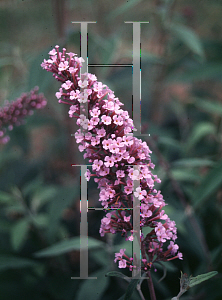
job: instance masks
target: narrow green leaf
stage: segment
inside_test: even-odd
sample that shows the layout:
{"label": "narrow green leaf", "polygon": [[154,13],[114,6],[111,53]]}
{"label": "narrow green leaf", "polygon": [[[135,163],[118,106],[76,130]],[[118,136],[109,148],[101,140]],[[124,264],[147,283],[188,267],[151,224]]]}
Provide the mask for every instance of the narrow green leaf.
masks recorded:
{"label": "narrow green leaf", "polygon": [[200,177],[197,173],[196,175],[193,170],[191,171],[185,169],[181,169],[181,168],[179,169],[173,169],[171,172],[173,176],[176,179],[174,180],[183,181],[189,181],[194,182],[192,181],[197,181],[201,178]]}
{"label": "narrow green leaf", "polygon": [[10,269],[17,269],[30,267],[34,267],[39,266],[39,263],[34,261],[30,259],[22,258],[14,256],[6,255],[0,255],[0,271],[4,271]]}
{"label": "narrow green leaf", "polygon": [[140,278],[138,279],[132,279],[127,288],[126,293],[124,299],[125,300],[130,300],[132,296],[133,292],[135,289],[140,280]]}
{"label": "narrow green leaf", "polygon": [[201,42],[199,37],[198,36],[192,29],[180,24],[176,24],[172,23],[170,27],[170,31],[189,48],[190,48],[190,50],[202,57],[204,57],[204,50]]}
{"label": "narrow green leaf", "polygon": [[208,173],[203,179],[201,183],[194,193],[193,194],[192,200],[195,208],[201,204],[205,200],[208,198],[221,186],[222,182],[222,161],[220,161],[215,167],[211,169]]}
{"label": "narrow green leaf", "polygon": [[200,122],[195,126],[187,143],[186,147],[186,151],[188,151],[192,148],[204,137],[211,134],[215,134],[216,132],[216,130],[215,125],[209,122]]}
{"label": "narrow green leaf", "polygon": [[[137,290],[134,289],[132,294],[133,300],[140,300],[141,298],[138,293]],[[123,294],[120,298],[117,299],[120,300],[125,300],[126,294],[127,293]]]}
{"label": "narrow green leaf", "polygon": [[[80,237],[76,237],[66,240],[64,240],[53,245],[49,247],[39,251],[35,253],[34,254],[35,257],[44,257],[55,256],[59,255],[75,250],[80,250]],[[93,249],[101,247],[104,247],[104,243],[98,240],[91,237],[85,238],[88,239],[88,249]],[[83,239],[82,237],[81,240]]]}
{"label": "narrow green leaf", "polygon": [[222,105],[221,103],[210,100],[198,98],[195,98],[194,100],[194,104],[198,107],[206,111],[206,112],[213,113],[217,115],[222,116]]}
{"label": "narrow green leaf", "polygon": [[196,167],[209,166],[213,166],[215,163],[212,161],[207,159],[197,158],[186,158],[184,159],[180,159],[176,161],[173,162],[172,165],[178,167]]}
{"label": "narrow green leaf", "polygon": [[108,276],[106,277],[111,276],[122,278],[128,281],[128,283],[131,279],[122,273],[117,271],[112,271],[110,272],[109,272],[104,276]]}
{"label": "narrow green leaf", "polygon": [[24,196],[25,197],[32,195],[34,192],[38,192],[37,191],[42,189],[44,182],[44,177],[43,179],[41,175],[38,176],[34,179],[30,181],[27,182],[22,188],[22,193]]}
{"label": "narrow green leaf", "polygon": [[44,213],[39,213],[37,216],[36,214],[33,220],[35,226],[40,227],[46,227],[48,225],[49,221],[48,214]]}
{"label": "narrow green leaf", "polygon": [[11,232],[11,241],[13,249],[17,251],[18,250],[21,248],[27,237],[29,229],[30,219],[28,218],[24,218],[20,220],[12,227]]}
{"label": "narrow green leaf", "polygon": [[51,200],[56,196],[56,188],[52,186],[47,186],[49,187],[41,187],[41,189],[39,188],[35,193],[32,198],[31,205],[31,207],[32,211],[36,211],[38,210],[45,204]]}
{"label": "narrow green leaf", "polygon": [[14,197],[10,194],[2,191],[0,191],[0,204],[9,204],[13,202],[14,201]]}
{"label": "narrow green leaf", "polygon": [[190,279],[189,286],[190,288],[196,285],[201,283],[201,282],[205,281],[218,274],[218,272],[217,271],[213,271],[211,272],[210,272],[196,276],[197,277],[191,277]]}

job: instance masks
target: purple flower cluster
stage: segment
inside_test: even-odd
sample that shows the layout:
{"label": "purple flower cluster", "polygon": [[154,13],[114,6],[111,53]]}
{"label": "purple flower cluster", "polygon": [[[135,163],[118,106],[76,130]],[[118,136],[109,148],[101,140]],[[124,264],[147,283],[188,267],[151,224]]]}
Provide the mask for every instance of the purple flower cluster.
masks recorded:
{"label": "purple flower cluster", "polygon": [[[140,200],[140,228],[149,226],[151,230],[145,237],[141,233],[141,248],[143,257],[141,269],[146,271],[150,269],[153,263],[159,261],[167,261],[177,258],[182,259],[182,253],[178,252],[178,245],[174,243],[177,237],[177,230],[174,221],[171,221],[162,208],[166,205],[161,193],[154,188],[155,182],[160,182],[156,175],[152,175],[153,164],[150,157],[151,151],[145,142],[133,136],[134,126],[128,112],[120,108],[123,104],[105,84],[98,82],[95,75],[88,73],[79,75],[80,69],[84,60],[73,53],[67,53],[64,47],[63,52],[59,52],[59,45],[49,52],[50,59],[44,61],[41,65],[45,70],[52,72],[54,77],[63,84],[56,95],[58,102],[69,105],[69,116],[77,118],[77,123],[80,127],[75,134],[76,141],[79,145],[79,149],[92,164],[92,171],[88,170],[85,175],[88,181],[92,175],[100,190],[99,199],[103,207],[109,211],[101,221],[100,234],[121,232],[126,239],[133,242],[132,210],[125,210],[133,207],[133,195]],[[119,268],[133,268],[133,259],[125,255],[125,249],[121,249],[119,253],[115,253],[115,262],[119,261]],[[134,180],[139,180],[140,186],[133,192]],[[82,114],[84,108],[82,104],[88,102],[88,113]],[[138,169],[133,169],[136,164]],[[168,242],[168,246],[163,245]]]}
{"label": "purple flower cluster", "polygon": [[17,99],[15,101],[11,102],[6,101],[5,106],[1,108],[0,109],[0,144],[6,144],[10,139],[10,137],[6,135],[7,129],[10,131],[13,129],[13,126],[18,126],[22,124],[24,124],[24,118],[29,115],[33,115],[34,109],[40,109],[45,107],[47,103],[46,99],[44,98],[43,94],[38,94],[38,87],[35,87],[34,89],[29,92],[31,93],[24,93]]}

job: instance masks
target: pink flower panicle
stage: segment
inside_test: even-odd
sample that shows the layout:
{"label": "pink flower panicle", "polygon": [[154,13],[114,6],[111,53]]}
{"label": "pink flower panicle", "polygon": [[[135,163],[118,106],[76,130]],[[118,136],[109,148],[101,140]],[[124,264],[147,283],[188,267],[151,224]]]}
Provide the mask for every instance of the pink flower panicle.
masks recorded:
{"label": "pink flower panicle", "polygon": [[5,106],[1,107],[0,110],[0,144],[6,144],[10,139],[10,137],[6,135],[7,129],[10,131],[12,130],[14,126],[18,126],[25,123],[24,118],[29,115],[33,115],[34,109],[40,109],[45,107],[47,103],[47,102],[43,94],[38,94],[38,87],[35,87],[34,89],[29,92],[31,93],[23,93],[19,98],[12,102],[5,101]]}
{"label": "pink flower panicle", "polygon": [[[141,248],[143,255],[143,263],[142,270],[147,270],[151,268],[154,262],[171,260],[177,258],[182,259],[182,255],[178,250],[178,245],[174,243],[177,237],[177,229],[174,221],[171,221],[162,208],[166,205],[161,193],[154,188],[155,182],[160,182],[159,178],[152,174],[153,164],[150,157],[151,152],[146,142],[133,136],[134,127],[133,121],[129,116],[128,112],[121,109],[123,105],[110,89],[105,85],[98,81],[95,75],[89,73],[79,74],[83,59],[78,57],[73,53],[65,54],[67,49],[63,48],[63,52],[59,52],[59,45],[49,52],[51,59],[45,60],[41,65],[45,70],[52,72],[54,77],[61,82],[61,87],[56,94],[59,103],[69,104],[69,117],[76,117],[79,128],[75,134],[76,141],[79,145],[79,149],[92,164],[92,171],[88,170],[85,175],[88,182],[92,175],[100,190],[99,199],[103,207],[109,211],[101,221],[100,234],[121,232],[126,239],[133,242],[132,210],[125,211],[119,208],[133,208],[133,180],[140,180],[140,186],[134,194],[140,201],[140,228],[149,226],[152,230],[145,236],[141,235]],[[115,262],[119,261],[119,268],[133,268],[133,259],[126,256],[122,250],[116,254]],[[88,102],[89,113],[85,115],[80,114],[80,104]],[[134,170],[133,165],[137,165],[140,170]],[[168,248],[163,244],[169,241]]]}

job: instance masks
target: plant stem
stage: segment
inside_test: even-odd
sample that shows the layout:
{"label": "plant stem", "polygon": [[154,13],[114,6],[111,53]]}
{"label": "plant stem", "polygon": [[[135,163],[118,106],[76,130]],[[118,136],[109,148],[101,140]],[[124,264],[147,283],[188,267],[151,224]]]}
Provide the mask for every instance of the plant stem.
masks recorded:
{"label": "plant stem", "polygon": [[140,285],[138,285],[137,289],[139,293],[142,300],[146,300],[141,290]]}
{"label": "plant stem", "polygon": [[156,297],[154,288],[153,284],[150,269],[148,272],[147,270],[147,275],[149,278],[148,280],[147,278],[148,284],[150,295],[151,300],[156,300]]}

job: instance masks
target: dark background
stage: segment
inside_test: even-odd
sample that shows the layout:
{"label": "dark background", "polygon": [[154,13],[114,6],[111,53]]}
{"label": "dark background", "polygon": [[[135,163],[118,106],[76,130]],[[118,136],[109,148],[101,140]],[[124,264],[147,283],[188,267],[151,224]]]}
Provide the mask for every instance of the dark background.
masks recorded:
{"label": "dark background", "polygon": [[[10,143],[0,146],[0,300],[18,299],[65,300],[99,299],[108,300],[119,299],[125,292],[128,285],[123,279],[103,276],[110,270],[118,270],[117,265],[113,263],[114,253],[130,246],[118,235],[101,238],[99,234],[100,221],[105,212],[97,211],[88,212],[89,236],[92,240],[89,249],[89,274],[98,280],[71,280],[72,276],[79,276],[79,231],[80,169],[71,167],[72,163],[85,163],[71,134],[78,130],[74,120],[68,117],[68,108],[58,103],[55,94],[60,87],[51,74],[39,67],[44,58],[48,60],[48,52],[57,44],[80,55],[80,26],[70,21],[97,21],[97,24],[88,24],[88,51],[89,63],[101,64],[132,63],[132,24],[125,24],[124,21],[150,21],[141,25],[142,132],[151,135],[145,139],[152,151],[152,160],[156,165],[154,172],[163,181],[158,186],[167,204],[165,211],[177,223],[179,247],[184,257],[183,261],[177,260],[157,265],[157,272],[152,272],[157,299],[169,300],[179,292],[180,270],[194,276],[214,270],[220,272],[217,276],[189,290],[181,299],[222,300],[221,278],[222,260],[222,103],[222,2],[218,0],[166,1],[117,0],[109,1],[94,0],[70,1],[57,0],[53,1],[36,0],[12,1],[0,1],[0,102],[3,107],[6,99],[13,100],[37,85],[47,98],[48,104],[44,110],[36,111],[25,124],[10,131]],[[126,109],[132,114],[132,69],[128,67],[89,67],[89,72],[96,74],[98,80],[108,85],[125,105]],[[89,206],[100,207],[96,185],[89,181]],[[143,281],[142,288],[145,298],[149,299],[147,282]],[[166,277],[159,283],[165,267],[167,271]],[[131,299],[140,299],[139,294],[135,291]],[[35,253],[50,246],[48,252]],[[131,275],[123,269],[124,274]]]}

